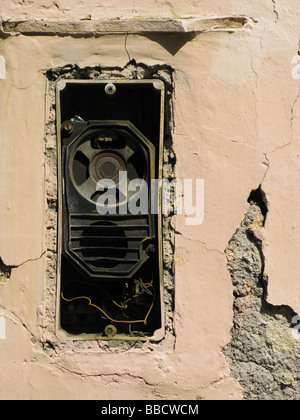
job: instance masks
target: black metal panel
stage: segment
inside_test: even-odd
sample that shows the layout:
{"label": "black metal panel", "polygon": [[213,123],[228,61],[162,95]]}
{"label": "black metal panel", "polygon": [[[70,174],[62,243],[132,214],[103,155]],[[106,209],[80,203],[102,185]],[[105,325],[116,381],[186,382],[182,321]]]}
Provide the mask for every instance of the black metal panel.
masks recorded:
{"label": "black metal panel", "polygon": [[[92,277],[103,278],[127,278],[133,275],[148,258],[146,249],[154,239],[155,225],[154,217],[150,213],[150,190],[148,196],[148,205],[147,214],[126,215],[120,214],[112,214],[100,215],[97,210],[97,184],[101,179],[101,173],[97,174],[106,165],[111,165],[114,184],[118,186],[116,170],[126,171],[127,177],[126,183],[138,177],[144,179],[149,186],[151,180],[150,165],[150,158],[151,154],[147,147],[147,139],[128,122],[118,122],[96,121],[84,123],[70,121],[68,127],[72,127],[72,132],[70,136],[63,127],[62,140],[62,154],[64,187],[63,192],[64,214],[64,242],[63,251],[67,258],[71,259],[82,270]],[[119,212],[120,198],[120,192],[117,198],[115,212]],[[104,247],[112,248],[111,254],[102,252]],[[133,246],[137,252],[135,256],[128,252]],[[77,162],[75,157],[80,154],[81,161]],[[94,144],[97,139],[101,139],[100,144]],[[113,192],[118,193],[118,188]]]}
{"label": "black metal panel", "polygon": [[[159,220],[158,214],[151,214],[151,179],[159,179],[162,159],[161,152],[162,134],[161,102],[162,88],[149,81],[144,83],[124,82],[114,82],[117,87],[115,95],[111,95],[105,82],[89,83],[71,81],[63,84],[58,96],[59,100],[58,118],[62,123],[59,135],[60,175],[59,225],[60,231],[59,250],[60,254],[59,319],[60,328],[80,339],[81,334],[89,334],[104,337],[112,333],[116,338],[133,337],[149,337],[162,328],[161,288],[162,280],[160,260],[161,244]],[[123,211],[133,194],[121,188],[120,171],[127,174],[126,183],[136,179],[146,181],[148,198],[147,207],[143,212],[135,214]],[[116,195],[115,212],[100,213],[97,206],[101,198],[111,190],[107,187],[100,190],[101,181],[107,178],[114,182]]]}

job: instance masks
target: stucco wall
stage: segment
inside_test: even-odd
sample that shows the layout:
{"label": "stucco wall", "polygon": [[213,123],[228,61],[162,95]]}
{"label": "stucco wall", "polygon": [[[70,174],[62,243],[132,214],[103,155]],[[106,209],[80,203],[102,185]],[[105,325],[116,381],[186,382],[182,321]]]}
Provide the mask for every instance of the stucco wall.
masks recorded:
{"label": "stucco wall", "polygon": [[[0,256],[1,260],[0,311],[2,330],[0,337],[0,399],[62,398],[133,399],[154,398],[243,399],[243,389],[222,350],[231,342],[231,331],[234,324],[233,288],[225,251],[248,210],[250,192],[260,187],[268,210],[264,226],[259,226],[265,273],[268,277],[266,301],[275,307],[285,304],[295,314],[300,312],[299,284],[300,208],[299,188],[300,73],[297,69],[299,35],[300,1],[245,0],[207,1],[98,1],[1,1],[1,21],[30,21],[30,30],[23,32],[0,32],[0,110],[1,125],[0,206]],[[205,214],[203,224],[188,227],[182,214],[174,219],[175,241],[175,304],[173,318],[173,334],[157,344],[147,343],[140,348],[105,348],[96,342],[61,344],[48,324],[55,317],[54,298],[49,295],[49,283],[56,278],[49,278],[49,264],[55,264],[55,244],[48,239],[56,234],[49,227],[50,210],[51,182],[56,173],[47,160],[47,150],[55,148],[55,133],[46,131],[53,112],[53,99],[48,90],[46,70],[76,64],[79,68],[101,66],[123,68],[129,64],[167,65],[174,69],[174,125],[172,135],[176,163],[175,174],[177,178],[205,179]],[[231,30],[210,25],[205,32],[166,34],[163,27],[159,33],[82,34],[36,33],[34,27],[43,19],[64,33],[62,21],[95,23],[102,19],[127,19],[142,20],[146,26],[149,19],[209,18],[243,16],[249,19],[247,25],[234,25]],[[284,351],[295,353],[295,337]]]}

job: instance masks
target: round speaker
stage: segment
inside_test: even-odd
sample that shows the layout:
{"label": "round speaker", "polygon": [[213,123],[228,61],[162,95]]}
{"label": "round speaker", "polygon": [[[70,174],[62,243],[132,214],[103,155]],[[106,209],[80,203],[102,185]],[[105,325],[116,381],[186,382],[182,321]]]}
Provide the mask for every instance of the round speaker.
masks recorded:
{"label": "round speaker", "polygon": [[[116,203],[121,204],[124,199],[124,195],[121,190],[120,185],[120,172],[126,172],[127,178],[127,187],[131,180],[138,179],[146,180],[148,171],[147,158],[146,152],[138,140],[123,130],[111,129],[110,130],[94,132],[90,135],[86,134],[83,138],[79,138],[75,143],[72,149],[69,167],[71,179],[78,192],[86,199],[95,203],[102,194],[116,194]],[[126,199],[129,200],[133,192],[127,192]],[[103,187],[99,192],[99,186]],[[106,180],[112,181],[107,184]]]}

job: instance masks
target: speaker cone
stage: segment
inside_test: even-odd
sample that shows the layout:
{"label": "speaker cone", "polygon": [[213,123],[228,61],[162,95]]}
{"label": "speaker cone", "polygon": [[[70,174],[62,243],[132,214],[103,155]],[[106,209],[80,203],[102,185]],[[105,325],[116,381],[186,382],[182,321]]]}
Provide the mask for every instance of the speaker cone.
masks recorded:
{"label": "speaker cone", "polygon": [[[113,181],[113,185],[115,189],[117,202],[121,202],[123,195],[119,188],[119,176],[120,172],[127,171],[127,184],[134,179],[145,179],[147,168],[145,152],[140,144],[137,144],[131,136],[122,133],[123,137],[126,135],[125,141],[121,141],[120,134],[113,131],[108,138],[99,132],[96,136],[79,139],[76,144],[70,162],[70,172],[73,183],[79,193],[89,201],[96,202],[99,196],[111,188],[105,180]],[[101,185],[101,180],[104,180],[102,186],[103,186],[99,192],[97,186]],[[100,143],[94,140],[104,139]],[[126,197],[130,199],[130,192]],[[105,139],[109,139],[106,143]]]}

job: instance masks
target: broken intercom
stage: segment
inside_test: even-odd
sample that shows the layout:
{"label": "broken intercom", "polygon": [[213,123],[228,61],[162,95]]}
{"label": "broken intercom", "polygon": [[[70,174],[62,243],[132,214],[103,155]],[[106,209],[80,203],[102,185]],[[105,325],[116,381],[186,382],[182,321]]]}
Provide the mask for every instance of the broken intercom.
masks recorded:
{"label": "broken intercom", "polygon": [[159,79],[144,80],[60,80],[57,84],[56,94],[58,165],[58,270],[57,293],[57,335],[66,339],[83,339],[160,340],[164,335],[161,215],[161,190],[164,111],[164,82]]}

